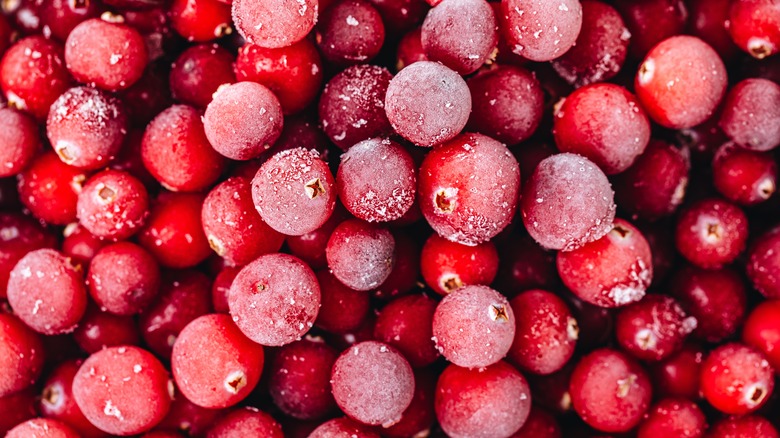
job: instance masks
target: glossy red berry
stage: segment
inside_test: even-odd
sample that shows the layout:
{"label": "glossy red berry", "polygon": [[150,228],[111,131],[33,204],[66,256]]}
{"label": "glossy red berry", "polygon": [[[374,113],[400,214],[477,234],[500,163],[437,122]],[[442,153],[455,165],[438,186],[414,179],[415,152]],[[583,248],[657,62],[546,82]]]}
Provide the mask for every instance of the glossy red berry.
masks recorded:
{"label": "glossy red berry", "polygon": [[704,199],[689,206],[681,212],[677,220],[675,235],[675,245],[678,251],[690,262],[705,269],[719,268],[734,261],[745,248],[748,236],[748,225],[747,218],[740,208],[728,202],[717,199]]}
{"label": "glossy red berry", "polygon": [[149,203],[147,191],[142,182],[126,172],[114,170],[106,170],[89,178],[79,194],[77,205],[77,216],[81,225],[94,236],[102,239],[119,240],[125,239],[136,233],[143,223],[149,211]]}
{"label": "glossy red berry", "polygon": [[747,415],[745,416],[734,416],[722,419],[716,423],[709,429],[708,434],[711,438],[750,438],[759,436],[769,438],[777,438],[780,434],[776,428],[766,418],[756,415]]}
{"label": "glossy red berry", "polygon": [[236,75],[233,70],[233,65],[235,58],[229,51],[216,44],[200,44],[189,47],[172,63],[169,78],[170,89],[174,98],[186,104],[200,108],[204,108],[211,102],[213,95],[220,86],[236,82]]}
{"label": "glossy red berry", "polygon": [[28,166],[40,149],[41,144],[36,121],[28,115],[11,108],[0,108],[0,177],[7,177],[16,175]]}
{"label": "glossy red berry", "polygon": [[728,17],[729,24],[728,29],[733,41],[743,50],[758,59],[763,59],[776,53],[780,50],[780,7],[774,1],[754,0],[738,0],[731,2]]}
{"label": "glossy red berry", "polygon": [[175,31],[189,41],[205,42],[231,34],[233,30],[230,25],[231,13],[230,6],[218,0],[173,0],[170,5],[169,14],[171,18],[171,25]]}
{"label": "glossy red berry", "polygon": [[490,285],[497,274],[499,258],[495,245],[491,242],[487,242],[474,246],[468,246],[449,241],[436,234],[432,234],[425,243],[420,254],[421,262],[421,274],[429,287],[441,295],[445,295],[465,285]]}
{"label": "glossy red berry", "polygon": [[726,414],[741,415],[747,414],[755,411],[767,402],[772,393],[774,386],[774,370],[760,351],[738,343],[729,343],[721,346],[712,351],[703,362],[700,383],[703,396],[713,407]]}
{"label": "glossy red berry", "polygon": [[777,166],[773,158],[766,152],[753,151],[736,146],[732,143],[726,143],[717,151],[713,160],[713,183],[718,192],[730,201],[743,205],[754,205],[766,201],[775,193],[777,186],[778,173]]}
{"label": "glossy red berry", "polygon": [[699,386],[699,377],[705,353],[701,346],[694,344],[686,344],[677,352],[660,361],[649,365],[649,370],[653,384],[654,393],[659,397],[684,398],[691,400],[697,400],[701,397]]}
{"label": "glossy red berry", "polygon": [[778,343],[780,340],[780,320],[777,315],[780,315],[780,301],[772,300],[768,300],[758,304],[748,315],[742,333],[742,339],[744,343],[761,351],[766,357],[772,367],[776,369],[780,369],[780,350]]}
{"label": "glossy red berry", "polygon": [[622,348],[637,359],[652,361],[665,359],[681,348],[687,336],[696,328],[697,322],[695,318],[688,316],[673,298],[658,294],[652,294],[637,302],[620,309],[615,318],[615,331],[618,343]]}
{"label": "glossy red berry", "polygon": [[766,232],[757,239],[748,252],[748,260],[746,269],[747,275],[754,287],[767,298],[780,298],[780,249],[780,228],[776,227]]}
{"label": "glossy red berry", "polygon": [[619,2],[614,5],[623,18],[630,36],[629,52],[636,58],[642,58],[655,46],[663,40],[683,33],[688,17],[687,4],[681,0],[642,0],[629,2]]}
{"label": "glossy red berry", "polygon": [[374,337],[379,341],[384,342],[398,349],[408,360],[411,366],[417,368],[424,367],[434,362],[440,356],[432,339],[432,323],[437,304],[434,300],[423,294],[413,294],[397,298],[387,304],[379,313],[374,328]]}
{"label": "glossy red berry", "polygon": [[120,316],[100,310],[94,306],[89,306],[73,334],[73,338],[80,349],[90,354],[100,351],[107,347],[127,345],[141,345],[140,333],[135,320],[129,316]]}
{"label": "glossy red berry", "polygon": [[0,317],[0,351],[0,367],[2,371],[0,379],[0,397],[5,397],[29,387],[37,380],[41,373],[44,364],[45,356],[44,347],[38,334],[34,332],[21,320],[14,315],[2,313]]}
{"label": "glossy red berry", "polygon": [[667,398],[660,401],[649,410],[645,419],[639,424],[637,438],[650,438],[662,436],[682,436],[694,438],[703,437],[707,426],[706,419],[704,415],[696,404],[688,400]]}

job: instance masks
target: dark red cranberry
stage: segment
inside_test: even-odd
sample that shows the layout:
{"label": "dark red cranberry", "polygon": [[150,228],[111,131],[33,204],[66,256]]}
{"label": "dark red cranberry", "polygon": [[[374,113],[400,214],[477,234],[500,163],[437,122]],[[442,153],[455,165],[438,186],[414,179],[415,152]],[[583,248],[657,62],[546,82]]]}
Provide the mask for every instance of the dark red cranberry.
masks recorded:
{"label": "dark red cranberry", "polygon": [[754,288],[766,297],[771,299],[780,298],[780,227],[775,227],[757,238],[748,252],[748,260],[746,269],[747,275],[751,282]]}
{"label": "dark red cranberry", "polygon": [[[381,15],[388,35],[396,37],[413,28],[423,20],[428,9],[426,3],[422,0],[369,0]],[[320,11],[325,9],[325,0],[321,0],[320,5]]]}
{"label": "dark red cranberry", "polygon": [[650,379],[642,367],[623,353],[605,348],[597,350],[580,359],[571,377],[570,392],[575,411],[589,425],[603,432],[625,432],[635,427],[641,420],[649,406],[652,395]]}
{"label": "dark red cranberry", "polygon": [[233,64],[235,57],[227,50],[215,44],[200,44],[192,46],[183,52],[172,64],[169,78],[170,88],[174,98],[184,103],[200,108],[205,108],[211,101],[213,95],[221,85],[234,83],[237,79],[233,69]]}
{"label": "dark red cranberry", "polygon": [[703,362],[700,383],[703,396],[711,405],[723,413],[735,415],[742,415],[754,412],[768,401],[774,388],[774,370],[760,351],[738,343],[729,343],[721,346],[712,351]]}
{"label": "dark red cranberry", "polygon": [[100,249],[112,242],[106,241],[93,235],[82,226],[77,223],[71,223],[65,227],[63,234],[64,238],[61,245],[61,250],[66,256],[71,258],[72,262],[81,266],[82,270],[86,271],[91,260]]}
{"label": "dark red cranberry", "polygon": [[634,58],[643,58],[652,48],[665,39],[683,33],[688,19],[688,14],[686,6],[682,0],[641,0],[629,2],[619,2],[615,5],[625,21],[630,37],[630,44],[629,49]]}
{"label": "dark red cranberry", "polygon": [[748,415],[744,416],[734,416],[722,419],[714,424],[708,431],[708,436],[712,438],[751,438],[755,437],[776,438],[780,436],[778,431],[766,418],[756,415]]}
{"label": "dark red cranberry", "polygon": [[437,303],[432,299],[423,294],[414,294],[397,298],[387,304],[379,313],[374,330],[374,337],[378,340],[386,343],[398,349],[408,360],[411,366],[419,368],[432,364],[439,356],[432,339],[432,323]]}
{"label": "dark red cranberry", "polygon": [[689,206],[682,211],[677,220],[675,235],[675,242],[677,250],[690,262],[700,267],[708,269],[719,268],[734,261],[745,248],[748,235],[748,225],[747,218],[740,208],[726,201],[715,199],[704,199]]}
{"label": "dark red cranberry", "polygon": [[396,63],[395,65],[396,71],[400,71],[405,67],[419,61],[427,61],[428,59],[422,47],[421,36],[421,28],[418,27],[406,33],[399,41],[396,56]]}
{"label": "dark red cranberry", "polygon": [[394,232],[396,260],[388,277],[373,293],[377,298],[386,299],[409,293],[416,289],[422,288],[422,284],[418,282],[420,275],[420,258],[421,254],[419,246],[415,239],[401,232]]}
{"label": "dark red cranberry", "polygon": [[[770,150],[780,145],[780,85],[767,79],[753,78],[738,82],[729,92],[724,102],[719,124],[721,128],[736,144],[752,150],[761,151]],[[780,7],[778,7],[778,19],[780,19]]]}
{"label": "dark red cranberry", "polygon": [[384,42],[385,36],[385,29],[380,14],[370,2],[365,0],[339,0],[329,7],[322,11],[317,19],[316,34],[316,40],[323,57],[331,63],[340,66],[349,66],[369,62],[378,54]]}
{"label": "dark red cranberry", "polygon": [[672,297],[656,294],[652,294],[636,303],[631,304],[619,310],[615,320],[615,331],[617,339],[619,345],[630,354],[639,359],[653,361],[661,360],[668,357],[680,349],[687,336],[696,328],[697,322],[695,318],[687,316],[680,306]]}
{"label": "dark red cranberry", "polygon": [[230,288],[236,276],[241,269],[238,267],[224,266],[219,272],[214,279],[212,287],[212,303],[214,311],[218,313],[229,313],[228,296]]}
{"label": "dark red cranberry", "polygon": [[7,177],[16,175],[28,166],[41,147],[41,142],[36,121],[28,115],[11,108],[0,108],[0,177]]}
{"label": "dark red cranberry", "polygon": [[[158,429],[175,430],[186,436],[203,436],[208,429],[220,418],[226,414],[225,410],[204,408],[193,403],[185,397],[180,395],[175,397],[172,403],[168,414],[157,427]],[[182,438],[177,432],[175,438]],[[143,438],[149,438],[147,433]]]}
{"label": "dark red cranberry", "polygon": [[[124,102],[132,124],[139,129],[144,129],[148,123],[163,111],[173,104],[173,100],[167,80],[167,66],[162,62],[158,61],[149,65],[139,80],[134,84],[119,94]],[[135,158],[141,163],[140,153]],[[128,147],[124,147],[120,153],[125,152]]]}
{"label": "dark red cranberry", "polygon": [[18,213],[0,213],[0,258],[0,298],[6,298],[7,285],[10,273],[18,261],[28,253],[41,248],[55,248],[56,238],[50,233],[33,220]]}
{"label": "dark red cranberry", "polygon": [[173,0],[169,12],[173,29],[180,35],[190,41],[205,42],[228,35],[232,32],[230,6],[217,0]]}
{"label": "dark red cranberry", "polygon": [[105,11],[105,7],[98,2],[89,0],[53,0],[41,4],[40,9],[40,17],[43,28],[43,32],[45,36],[52,36],[58,40],[65,41],[70,33],[77,25],[86,20],[98,16]]}
{"label": "dark red cranberry", "polygon": [[707,426],[706,419],[704,415],[696,404],[688,400],[668,398],[657,402],[648,412],[645,419],[639,424],[637,438],[653,438],[661,436],[681,436],[695,438],[702,437]]}
{"label": "dark red cranberry", "polygon": [[728,31],[729,8],[730,0],[690,0],[685,3],[691,18],[688,21],[688,31],[692,34],[700,38],[710,45],[717,51],[724,61],[728,61],[733,60],[738,51]]}
{"label": "dark red cranberry", "polygon": [[73,338],[82,350],[90,354],[97,352],[107,347],[127,345],[140,345],[140,335],[135,320],[131,317],[114,315],[100,310],[92,305],[82,318],[73,334]]}
{"label": "dark red cranberry", "polygon": [[334,333],[347,333],[358,328],[364,320],[370,309],[369,296],[367,292],[354,290],[344,285],[328,270],[321,270],[316,273],[320,287],[321,301],[319,312],[314,324],[323,330]]}
{"label": "dark red cranberry", "polygon": [[0,365],[3,371],[0,381],[0,397],[5,398],[34,384],[40,375],[44,364],[45,357],[44,347],[41,341],[41,337],[27,326],[25,322],[13,315],[5,313],[0,313],[0,337],[3,341],[0,345],[1,360]]}
{"label": "dark red cranberry", "polygon": [[750,150],[738,147],[731,143],[726,143],[716,152],[713,162],[713,183],[718,192],[730,201],[743,205],[754,205],[767,200],[775,193],[777,186],[778,173],[777,166],[773,158],[769,153]]}
{"label": "dark red cranberry", "polygon": [[[331,234],[338,224],[345,220],[348,214],[340,204],[337,204],[333,213],[327,221],[319,227],[314,230],[299,236],[287,236],[286,242],[291,254],[299,258],[305,262],[313,269],[321,269],[327,267],[327,263],[325,250]],[[419,256],[419,249],[415,254]]]}
{"label": "dark red cranberry", "polygon": [[696,344],[687,344],[679,350],[661,361],[650,364],[649,369],[655,394],[660,397],[686,398],[692,400],[700,399],[699,377],[705,353],[702,347]]}
{"label": "dark red cranberry", "polygon": [[0,434],[5,434],[15,426],[38,416],[36,409],[38,395],[34,389],[30,388],[31,389],[19,391],[7,396],[0,397],[0,408],[4,414],[0,418]]}

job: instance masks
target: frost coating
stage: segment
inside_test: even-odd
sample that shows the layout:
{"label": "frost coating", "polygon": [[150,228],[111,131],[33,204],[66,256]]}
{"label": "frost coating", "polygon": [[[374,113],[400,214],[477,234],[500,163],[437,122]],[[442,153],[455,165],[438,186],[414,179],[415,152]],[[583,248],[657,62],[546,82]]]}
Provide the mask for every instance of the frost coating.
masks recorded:
{"label": "frost coating", "polygon": [[278,48],[288,46],[304,38],[315,25],[318,13],[318,0],[233,0],[232,17],[238,31],[248,42],[267,48]]}

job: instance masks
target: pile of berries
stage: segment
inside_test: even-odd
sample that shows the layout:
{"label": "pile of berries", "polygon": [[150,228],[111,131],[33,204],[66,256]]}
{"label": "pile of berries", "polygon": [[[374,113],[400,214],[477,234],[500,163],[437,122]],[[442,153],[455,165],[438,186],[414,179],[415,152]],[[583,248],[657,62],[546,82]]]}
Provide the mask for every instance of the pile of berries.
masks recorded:
{"label": "pile of berries", "polygon": [[0,434],[11,438],[140,437],[481,438],[634,437],[780,438],[780,397],[773,391],[780,368],[780,235],[777,154],[780,129],[780,0],[3,0],[0,23]]}

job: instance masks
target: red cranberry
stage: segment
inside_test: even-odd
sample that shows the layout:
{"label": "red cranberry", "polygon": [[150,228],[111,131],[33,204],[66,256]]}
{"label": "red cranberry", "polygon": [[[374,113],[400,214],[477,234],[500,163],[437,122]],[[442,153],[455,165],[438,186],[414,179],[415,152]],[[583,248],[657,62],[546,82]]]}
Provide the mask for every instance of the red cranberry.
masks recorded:
{"label": "red cranberry", "polygon": [[40,5],[40,17],[43,28],[44,35],[48,37],[50,35],[62,41],[66,40],[68,36],[75,27],[82,22],[88,19],[96,17],[104,11],[105,7],[98,2],[92,1],[53,0]]}
{"label": "red cranberry", "polygon": [[749,313],[742,331],[742,340],[748,345],[760,350],[766,357],[772,367],[776,369],[780,369],[780,350],[777,345],[780,340],[780,318],[776,317],[780,314],[780,301],[772,300],[768,300],[759,304]]}
{"label": "red cranberry", "polygon": [[102,248],[90,262],[88,276],[90,294],[97,304],[106,311],[119,315],[130,315],[141,312],[152,302],[157,295],[160,283],[160,272],[156,260],[140,246],[127,242],[120,242]]}
{"label": "red cranberry", "polygon": [[107,170],[93,176],[87,181],[79,195],[77,206],[77,214],[81,225],[96,237],[115,240],[125,239],[135,234],[144,221],[148,213],[148,194],[142,182],[125,172],[113,170]]}
{"label": "red cranberry", "polygon": [[427,61],[421,61],[408,66],[402,70],[390,81],[385,99],[385,109],[387,117],[395,131],[404,138],[420,146],[433,146],[455,138],[466,125],[471,111],[472,103],[467,84],[457,73],[438,63]]}
{"label": "red cranberry", "polygon": [[8,301],[11,307],[23,322],[37,332],[49,335],[67,333],[74,330],[86,310],[87,296],[82,274],[71,265],[69,260],[59,252],[49,249],[40,249],[27,253],[16,265],[10,274],[7,290]]}
{"label": "red cranberry", "polygon": [[228,35],[233,32],[230,23],[230,6],[221,1],[213,0],[173,0],[169,10],[172,28],[180,35],[190,41],[205,42]]}
{"label": "red cranberry", "polygon": [[200,108],[205,108],[211,101],[213,95],[221,85],[235,83],[237,78],[233,70],[233,64],[235,57],[227,50],[215,44],[200,44],[192,46],[183,52],[172,64],[169,78],[170,88],[174,98],[184,103]]}
{"label": "red cranberry", "polygon": [[381,432],[383,436],[390,438],[403,438],[411,436],[419,436],[429,432],[435,420],[434,401],[436,381],[436,376],[428,369],[417,369],[414,374],[415,382],[415,389],[414,396],[409,406],[402,415],[400,420],[395,424],[387,428],[382,428]]}
{"label": "red cranberry", "polygon": [[559,424],[555,417],[546,411],[536,406],[532,406],[529,415],[521,428],[509,438],[534,438],[538,437],[555,438],[562,438],[562,432]]}
{"label": "red cranberry", "polygon": [[42,121],[48,115],[51,104],[71,86],[72,79],[65,65],[63,47],[57,42],[46,39],[42,36],[32,36],[20,40],[10,47],[5,53],[0,63],[0,87],[11,105],[20,110],[26,111]]}
{"label": "red cranberry", "polygon": [[361,291],[367,291],[381,285],[388,277],[395,262],[395,241],[391,233],[385,228],[355,219],[350,219],[341,223],[336,227],[331,235],[326,248],[326,256],[330,270],[336,278],[350,288]]}
{"label": "red cranberry", "polygon": [[495,277],[498,269],[499,258],[495,246],[492,242],[487,242],[474,246],[468,246],[446,240],[438,235],[433,234],[428,239],[422,249],[421,258],[421,273],[429,287],[441,295],[445,295],[465,285],[489,285]]}
{"label": "red cranberry", "polygon": [[523,370],[536,374],[550,374],[559,370],[567,363],[574,353],[575,344],[579,335],[579,328],[577,322],[566,303],[553,293],[541,290],[531,290],[519,294],[510,301],[517,325],[512,346],[508,353],[508,360]]}
{"label": "red cranberry", "polygon": [[692,204],[682,211],[677,220],[675,235],[676,249],[690,262],[700,267],[709,269],[721,267],[734,261],[745,248],[748,235],[748,227],[747,218],[740,208],[728,202],[716,199],[705,199]]}
{"label": "red cranberry", "polygon": [[[148,123],[163,111],[173,104],[170,88],[166,80],[168,66],[163,62],[158,61],[149,65],[141,78],[130,87],[118,94],[124,102],[132,124],[139,128],[145,128]],[[141,162],[140,153],[136,158]]]}
{"label": "red cranberry", "polygon": [[[217,420],[225,415],[225,410],[219,409],[210,409],[199,406],[193,403],[183,396],[176,396],[173,400],[168,414],[158,426],[157,429],[176,430],[186,435],[203,436],[205,433]],[[181,438],[178,432],[175,437],[169,438]],[[143,437],[148,438],[148,434]]]}
{"label": "red cranberry", "polygon": [[468,124],[469,128],[510,145],[516,144],[528,139],[537,129],[541,122],[544,109],[544,96],[543,89],[533,73],[520,67],[506,65],[483,71],[470,78],[467,82],[471,94],[472,108]]}
{"label": "red cranberry", "polygon": [[55,368],[48,377],[40,394],[39,409],[44,417],[56,420],[68,425],[84,437],[100,437],[106,435],[102,431],[96,428],[84,415],[78,406],[73,396],[72,382],[81,364],[81,361],[71,360],[62,363]]}
{"label": "red cranberry", "polygon": [[774,370],[761,352],[750,347],[736,343],[729,343],[721,346],[712,351],[702,364],[702,371],[700,377],[701,390],[704,397],[713,407],[726,414],[741,415],[753,412],[767,402],[772,393],[774,386]]}
{"label": "red cranberry", "polygon": [[379,313],[374,330],[374,337],[378,340],[386,343],[398,349],[408,360],[411,366],[418,368],[432,364],[440,356],[431,339],[433,335],[432,324],[437,303],[426,295],[420,294],[414,294],[397,298],[387,304]]}
{"label": "red cranberry", "polygon": [[316,276],[307,265],[300,260],[290,255],[277,253],[264,255],[244,267],[235,278],[228,296],[230,312],[234,321],[245,335],[259,344],[270,346],[282,346],[297,340],[311,328],[319,310],[320,300],[320,288]]}
{"label": "red cranberry", "polygon": [[396,57],[396,71],[400,71],[405,67],[419,61],[427,61],[428,59],[422,47],[421,36],[421,28],[417,27],[404,35],[399,42]]}
{"label": "red cranberry", "polygon": [[684,199],[689,179],[689,173],[690,163],[688,149],[681,149],[660,140],[651,140],[643,154],[636,158],[632,166],[614,178],[615,198],[620,207],[636,217],[651,220],[670,215],[677,209]]}
{"label": "red cranberry", "polygon": [[[331,234],[338,224],[345,220],[348,215],[342,206],[337,203],[334,212],[327,221],[318,228],[310,232],[297,236],[287,236],[286,242],[291,254],[299,258],[305,262],[313,269],[321,269],[327,267],[326,252],[326,246]],[[416,251],[416,255],[419,255],[419,251]]]}
{"label": "red cranberry", "polygon": [[574,408],[578,415],[589,425],[603,432],[625,432],[635,427],[641,420],[650,403],[652,394],[650,381],[644,369],[637,363],[622,353],[608,349],[599,349],[580,359],[571,377],[570,391]]}
{"label": "red cranberry", "polygon": [[485,0],[445,0],[429,11],[421,27],[421,42],[426,55],[429,60],[442,63],[462,75],[473,73],[489,60],[496,48],[498,36],[496,31],[497,27],[493,10]]}
{"label": "red cranberry", "polygon": [[649,410],[645,418],[638,426],[637,438],[652,438],[662,436],[682,436],[694,438],[702,437],[707,426],[705,416],[696,404],[688,400],[667,398],[660,401]]}
{"label": "red cranberry", "polygon": [[378,54],[384,42],[385,36],[385,28],[379,13],[370,2],[363,0],[339,0],[332,5],[322,11],[317,19],[316,40],[323,57],[332,64],[339,66],[345,66],[354,65],[370,61]]}
{"label": "red cranberry", "polygon": [[686,398],[692,400],[700,399],[699,378],[701,370],[701,365],[704,359],[705,353],[701,346],[694,344],[688,344],[661,361],[652,363],[650,369],[655,394],[661,397]]}
{"label": "red cranberry", "polygon": [[425,158],[419,170],[419,200],[423,215],[434,230],[447,240],[471,246],[487,241],[504,229],[510,222],[516,208],[520,183],[520,174],[517,162],[505,146],[497,141],[480,134],[463,134],[431,151]]}
{"label": "red cranberry", "polygon": [[19,318],[10,314],[0,313],[0,354],[0,367],[3,371],[0,380],[0,397],[4,398],[12,394],[22,390],[34,384],[40,375],[44,364],[44,348],[40,337],[23,323]]}
{"label": "red cranberry", "polygon": [[238,436],[254,436],[272,438],[284,438],[281,425],[268,414],[252,407],[244,407],[233,411],[217,421],[207,432],[207,436],[215,438]]}
{"label": "red cranberry", "polygon": [[28,420],[38,416],[36,411],[37,395],[35,391],[32,389],[20,391],[4,397],[0,397],[0,408],[4,414],[0,419],[0,434],[5,434],[14,427]]}
{"label": "red cranberry", "polygon": [[199,272],[190,270],[168,272],[163,278],[158,299],[140,315],[138,322],[145,344],[154,352],[163,358],[169,358],[177,337],[183,328],[193,320],[203,315],[210,313],[210,282],[207,276]]}
{"label": "red cranberry", "polygon": [[284,236],[271,228],[264,222],[254,208],[251,195],[251,179],[238,177],[228,179],[213,188],[204,201],[201,216],[204,232],[212,249],[229,263],[236,265],[245,265],[263,254],[277,252],[281,247],[284,241]]}
{"label": "red cranberry", "polygon": [[780,250],[780,227],[775,227],[757,238],[755,242],[748,252],[747,275],[755,288],[767,298],[780,298]]}
{"label": "red cranberry", "polygon": [[90,306],[73,334],[73,338],[82,350],[91,354],[99,351],[107,347],[127,345],[140,345],[140,334],[135,321],[132,317],[116,315],[98,310],[95,306]]}
{"label": "red cranberry", "polygon": [[763,59],[780,51],[780,8],[776,3],[759,0],[736,0],[731,2],[728,17],[728,29],[731,36],[737,46],[757,59]]}
{"label": "red cranberry", "polygon": [[[764,79],[746,79],[736,84],[729,92],[725,100],[720,118],[719,125],[723,132],[739,145],[752,150],[761,151],[767,151],[780,145],[780,84]],[[778,18],[780,21],[780,7],[778,7]],[[780,41],[780,32],[778,36]]]}
{"label": "red cranberry", "polygon": [[112,242],[103,240],[93,235],[78,223],[72,223],[65,227],[63,234],[64,238],[61,245],[61,250],[63,254],[70,258],[74,264],[80,266],[84,270],[88,269],[89,263],[98,251],[105,246]]}
{"label": "red cranberry", "polygon": [[235,62],[235,76],[240,81],[250,81],[257,82],[269,88],[278,98],[284,114],[295,114],[309,106],[318,96],[323,80],[323,65],[315,44],[309,39],[304,39],[289,46],[278,48],[265,48],[258,45],[248,44],[239,49],[238,56]]}
{"label": "red cranberry", "polygon": [[233,281],[240,270],[240,267],[224,266],[219,272],[214,279],[212,287],[212,305],[215,312],[220,313],[229,313],[228,297],[229,291]]}
{"label": "red cranberry", "polygon": [[765,201],[773,195],[777,186],[778,172],[776,163],[769,153],[750,150],[738,147],[731,143],[726,143],[716,152],[713,162],[713,183],[718,192],[730,201],[743,205],[754,205]]}
{"label": "red cranberry", "polygon": [[639,359],[655,361],[664,359],[681,348],[687,336],[696,328],[697,322],[695,318],[687,316],[678,303],[673,298],[666,296],[653,294],[638,302],[625,307],[618,312],[615,321],[615,330],[618,344],[631,355]]}
{"label": "red cranberry", "polygon": [[583,19],[582,5],[576,0],[564,0],[560,3],[536,1],[528,3],[518,0],[503,0],[500,4],[504,22],[504,36],[511,49],[514,53],[530,60],[542,62],[554,59],[562,55],[574,45],[582,27]]}
{"label": "red cranberry", "polygon": [[121,435],[131,435],[148,431],[162,420],[169,410],[173,388],[168,373],[161,363],[150,353],[137,347],[123,346],[108,348],[91,355],[80,367],[73,381],[73,395],[79,407],[90,422],[107,433]]}
{"label": "red cranberry", "polygon": [[450,364],[438,378],[435,397],[435,409],[437,418],[443,430],[448,436],[462,438],[468,437],[487,436],[486,430],[495,436],[510,436],[521,428],[528,417],[531,406],[531,393],[525,378],[508,363],[500,361],[490,366],[479,369],[469,369]]}
{"label": "red cranberry", "polygon": [[195,108],[182,105],[175,105],[160,113],[147,127],[144,135],[141,152],[145,166],[149,171],[162,185],[170,190],[183,191],[200,191],[215,183],[225,166],[226,160],[212,148],[205,134],[200,114]]}
{"label": "red cranberry", "polygon": [[374,432],[369,427],[345,417],[325,421],[307,436],[310,438],[323,438],[346,437],[356,436],[362,438],[380,438],[379,434]]}
{"label": "red cranberry", "polygon": [[286,0],[233,0],[232,16],[238,32],[250,43],[269,48],[278,48],[288,46],[304,38],[314,26],[318,13],[318,2],[314,0],[302,0],[298,2],[290,2]]}
{"label": "red cranberry", "polygon": [[688,21],[689,32],[694,35],[700,38],[713,47],[719,54],[724,61],[728,61],[733,60],[738,51],[728,31],[729,8],[730,0],[689,0],[686,4],[690,17]]}
{"label": "red cranberry", "polygon": [[634,58],[642,58],[655,46],[663,40],[683,33],[688,17],[686,5],[682,0],[640,0],[628,2],[617,2],[615,6],[625,21],[630,37],[630,44],[629,49]]}
{"label": "red cranberry", "polygon": [[745,416],[735,416],[722,419],[713,425],[708,432],[708,436],[712,438],[751,438],[755,437],[776,438],[780,436],[780,434],[774,426],[763,417],[756,415],[747,415]]}
{"label": "red cranberry", "polygon": [[415,239],[401,232],[394,232],[393,235],[395,242],[395,262],[391,271],[388,277],[373,293],[374,296],[381,299],[386,299],[409,293],[423,286],[417,281],[420,276],[420,249]]}
{"label": "red cranberry", "polygon": [[[171,368],[178,388],[187,399],[200,406],[208,408],[223,408],[235,405],[248,396],[258,383],[264,360],[263,348],[244,336],[228,315],[211,314],[199,317],[188,324],[179,334],[173,347],[171,358]],[[210,366],[214,363],[220,363],[219,367]]]}
{"label": "red cranberry", "polygon": [[537,243],[547,248],[569,251],[601,238],[613,229],[613,221],[616,207],[613,200],[614,194],[607,178],[597,166],[586,158],[573,154],[566,153],[554,155],[541,161],[524,188],[521,200],[522,218],[527,230]]}
{"label": "red cranberry", "polygon": [[203,201],[203,196],[199,194],[176,193],[162,192],[151,207],[150,213],[143,228],[139,231],[138,238],[139,244],[152,254],[162,266],[173,268],[182,268],[193,267],[207,258],[211,251],[200,220]]}
{"label": "red cranberry", "polygon": [[624,64],[631,35],[619,13],[611,6],[599,1],[587,0],[581,2],[583,19],[582,26],[574,46],[561,56],[551,62],[556,72],[569,83],[578,87],[610,79],[618,73]]}
{"label": "red cranberry", "polygon": [[528,235],[511,234],[507,239],[502,239],[496,242],[498,251],[499,267],[494,284],[495,288],[510,297],[520,291],[539,288],[544,289],[551,289],[559,283],[554,253],[544,250]]}
{"label": "red cranberry", "polygon": [[5,438],[18,438],[37,437],[43,435],[39,435],[40,431],[44,431],[45,436],[61,438],[79,438],[80,434],[64,423],[52,419],[36,418],[21,423],[9,431]]}
{"label": "red cranberry", "polygon": [[634,84],[637,96],[650,117],[660,125],[673,129],[690,128],[703,122],[712,115],[725,93],[727,82],[727,75],[724,64],[716,52],[702,40],[691,36],[676,36],[663,40],[649,52],[640,66]]}
{"label": "red cranberry", "polygon": [[0,108],[0,177],[8,177],[18,174],[28,166],[41,147],[37,124],[33,118],[23,113],[10,108]]}
{"label": "red cranberry", "polygon": [[341,283],[329,270],[321,270],[316,273],[320,287],[321,303],[317,318],[314,323],[319,328],[332,333],[348,333],[360,327],[370,309],[369,294],[363,291],[358,291],[350,288]]}
{"label": "red cranberry", "polygon": [[41,248],[54,248],[56,241],[55,237],[33,220],[18,213],[0,213],[0,258],[0,298],[6,298],[7,286],[10,273],[18,261],[28,253]]}
{"label": "red cranberry", "polygon": [[365,424],[389,427],[398,422],[402,414],[412,401],[414,393],[414,377],[410,366],[404,357],[393,348],[380,342],[368,341],[354,345],[340,355],[333,366],[331,381],[333,395],[339,407],[352,418]]}

